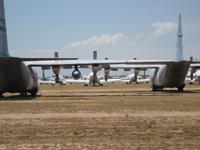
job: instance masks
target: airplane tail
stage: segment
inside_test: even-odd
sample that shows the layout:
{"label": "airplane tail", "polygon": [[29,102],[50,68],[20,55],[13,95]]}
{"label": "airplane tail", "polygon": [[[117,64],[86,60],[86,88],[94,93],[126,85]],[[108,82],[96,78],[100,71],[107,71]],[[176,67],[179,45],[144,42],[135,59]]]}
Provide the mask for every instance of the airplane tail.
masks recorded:
{"label": "airplane tail", "polygon": [[5,15],[4,4],[4,0],[0,0],[0,57],[10,57],[8,50],[7,34],[6,24]]}
{"label": "airplane tail", "polygon": [[182,36],[183,38],[182,29],[182,25],[181,14],[179,14],[178,21],[178,26],[177,39],[176,54],[176,61],[183,61],[184,57],[183,59],[183,49]]}

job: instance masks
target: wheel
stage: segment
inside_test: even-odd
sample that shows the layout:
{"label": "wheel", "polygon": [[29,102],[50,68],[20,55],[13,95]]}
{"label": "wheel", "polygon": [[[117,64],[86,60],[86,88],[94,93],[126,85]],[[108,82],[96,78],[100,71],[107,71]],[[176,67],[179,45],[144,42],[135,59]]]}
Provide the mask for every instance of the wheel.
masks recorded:
{"label": "wheel", "polygon": [[23,96],[27,96],[27,92],[21,92],[20,95]]}
{"label": "wheel", "polygon": [[163,87],[159,87],[158,90],[159,91],[163,91]]}
{"label": "wheel", "polygon": [[163,87],[161,86],[157,86],[153,85],[152,87],[152,91],[163,91]]}
{"label": "wheel", "polygon": [[38,87],[34,87],[36,88],[32,89],[31,93],[30,91],[31,96],[36,96],[38,91]]}
{"label": "wheel", "polygon": [[183,86],[179,86],[178,89],[179,92],[183,92],[184,87]]}
{"label": "wheel", "polygon": [[3,96],[4,92],[0,91],[0,97],[5,97]]}
{"label": "wheel", "polygon": [[159,89],[154,85],[152,85],[152,91],[157,91]]}
{"label": "wheel", "polygon": [[183,92],[185,85],[186,84],[179,86],[178,89],[179,92]]}

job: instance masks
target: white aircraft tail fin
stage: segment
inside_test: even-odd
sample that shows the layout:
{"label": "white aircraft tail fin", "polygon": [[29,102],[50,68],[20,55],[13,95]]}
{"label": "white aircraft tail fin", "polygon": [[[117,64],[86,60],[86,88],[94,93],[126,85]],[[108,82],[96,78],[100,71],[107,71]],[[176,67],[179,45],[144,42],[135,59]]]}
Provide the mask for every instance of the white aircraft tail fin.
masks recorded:
{"label": "white aircraft tail fin", "polygon": [[4,4],[4,0],[0,0],[0,57],[8,57],[10,56],[8,50],[7,35],[6,22],[5,17]]}
{"label": "white aircraft tail fin", "polygon": [[178,21],[178,25],[177,40],[176,55],[176,61],[182,61],[184,59],[183,56],[183,49],[182,36],[183,38],[182,29],[182,23],[181,14],[179,14]]}

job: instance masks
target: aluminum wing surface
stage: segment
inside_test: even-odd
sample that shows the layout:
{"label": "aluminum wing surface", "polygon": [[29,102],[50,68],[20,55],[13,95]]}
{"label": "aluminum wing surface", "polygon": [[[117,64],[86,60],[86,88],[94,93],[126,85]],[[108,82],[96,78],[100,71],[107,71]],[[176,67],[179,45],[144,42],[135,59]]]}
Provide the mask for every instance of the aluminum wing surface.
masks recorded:
{"label": "aluminum wing surface", "polygon": [[200,68],[200,61],[199,61],[193,60],[195,61],[191,61],[190,63],[190,67],[193,71],[193,69],[196,70],[196,69],[199,70]]}
{"label": "aluminum wing surface", "polygon": [[99,65],[103,66],[106,65],[123,64],[132,65],[130,64],[145,65],[164,65],[173,62],[168,60],[166,61],[160,60],[162,61],[154,60],[150,61],[144,60],[137,61],[133,60],[50,60],[48,61],[26,61],[24,62],[27,66],[34,67],[54,66],[58,66],[62,67],[69,66],[84,66]]}
{"label": "aluminum wing surface", "polygon": [[152,65],[148,64],[150,65],[146,64],[130,64],[132,65],[128,64],[130,65],[124,64],[120,64],[122,65],[119,64],[117,65],[110,65],[110,69],[113,71],[118,71],[118,69],[124,69],[124,71],[130,71],[132,69],[141,69],[141,70],[145,69],[143,70],[148,69],[153,69],[158,68],[162,65],[154,64],[156,65]]}
{"label": "aluminum wing surface", "polygon": [[190,68],[193,68],[200,69],[200,63],[196,63],[194,64],[190,64]]}

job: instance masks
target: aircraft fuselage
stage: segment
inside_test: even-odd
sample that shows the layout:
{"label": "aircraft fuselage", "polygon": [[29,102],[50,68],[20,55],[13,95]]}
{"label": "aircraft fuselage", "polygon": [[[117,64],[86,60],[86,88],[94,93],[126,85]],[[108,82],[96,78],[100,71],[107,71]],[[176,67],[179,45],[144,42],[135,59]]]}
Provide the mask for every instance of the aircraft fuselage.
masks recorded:
{"label": "aircraft fuselage", "polygon": [[3,64],[2,62],[0,65],[0,93],[1,95],[6,92],[15,93],[15,92],[24,94],[26,93],[30,93],[34,96],[37,92],[38,88],[38,79],[37,75],[33,69],[28,67],[21,61],[14,59],[10,58],[12,59],[5,60]]}
{"label": "aircraft fuselage", "polygon": [[157,69],[154,74],[151,81],[152,87],[164,88],[167,87],[171,88],[175,87],[177,88],[184,87],[184,81],[186,77],[187,73],[189,69],[190,63],[189,61],[181,61],[179,62],[173,62],[166,65],[163,65],[158,68]]}

